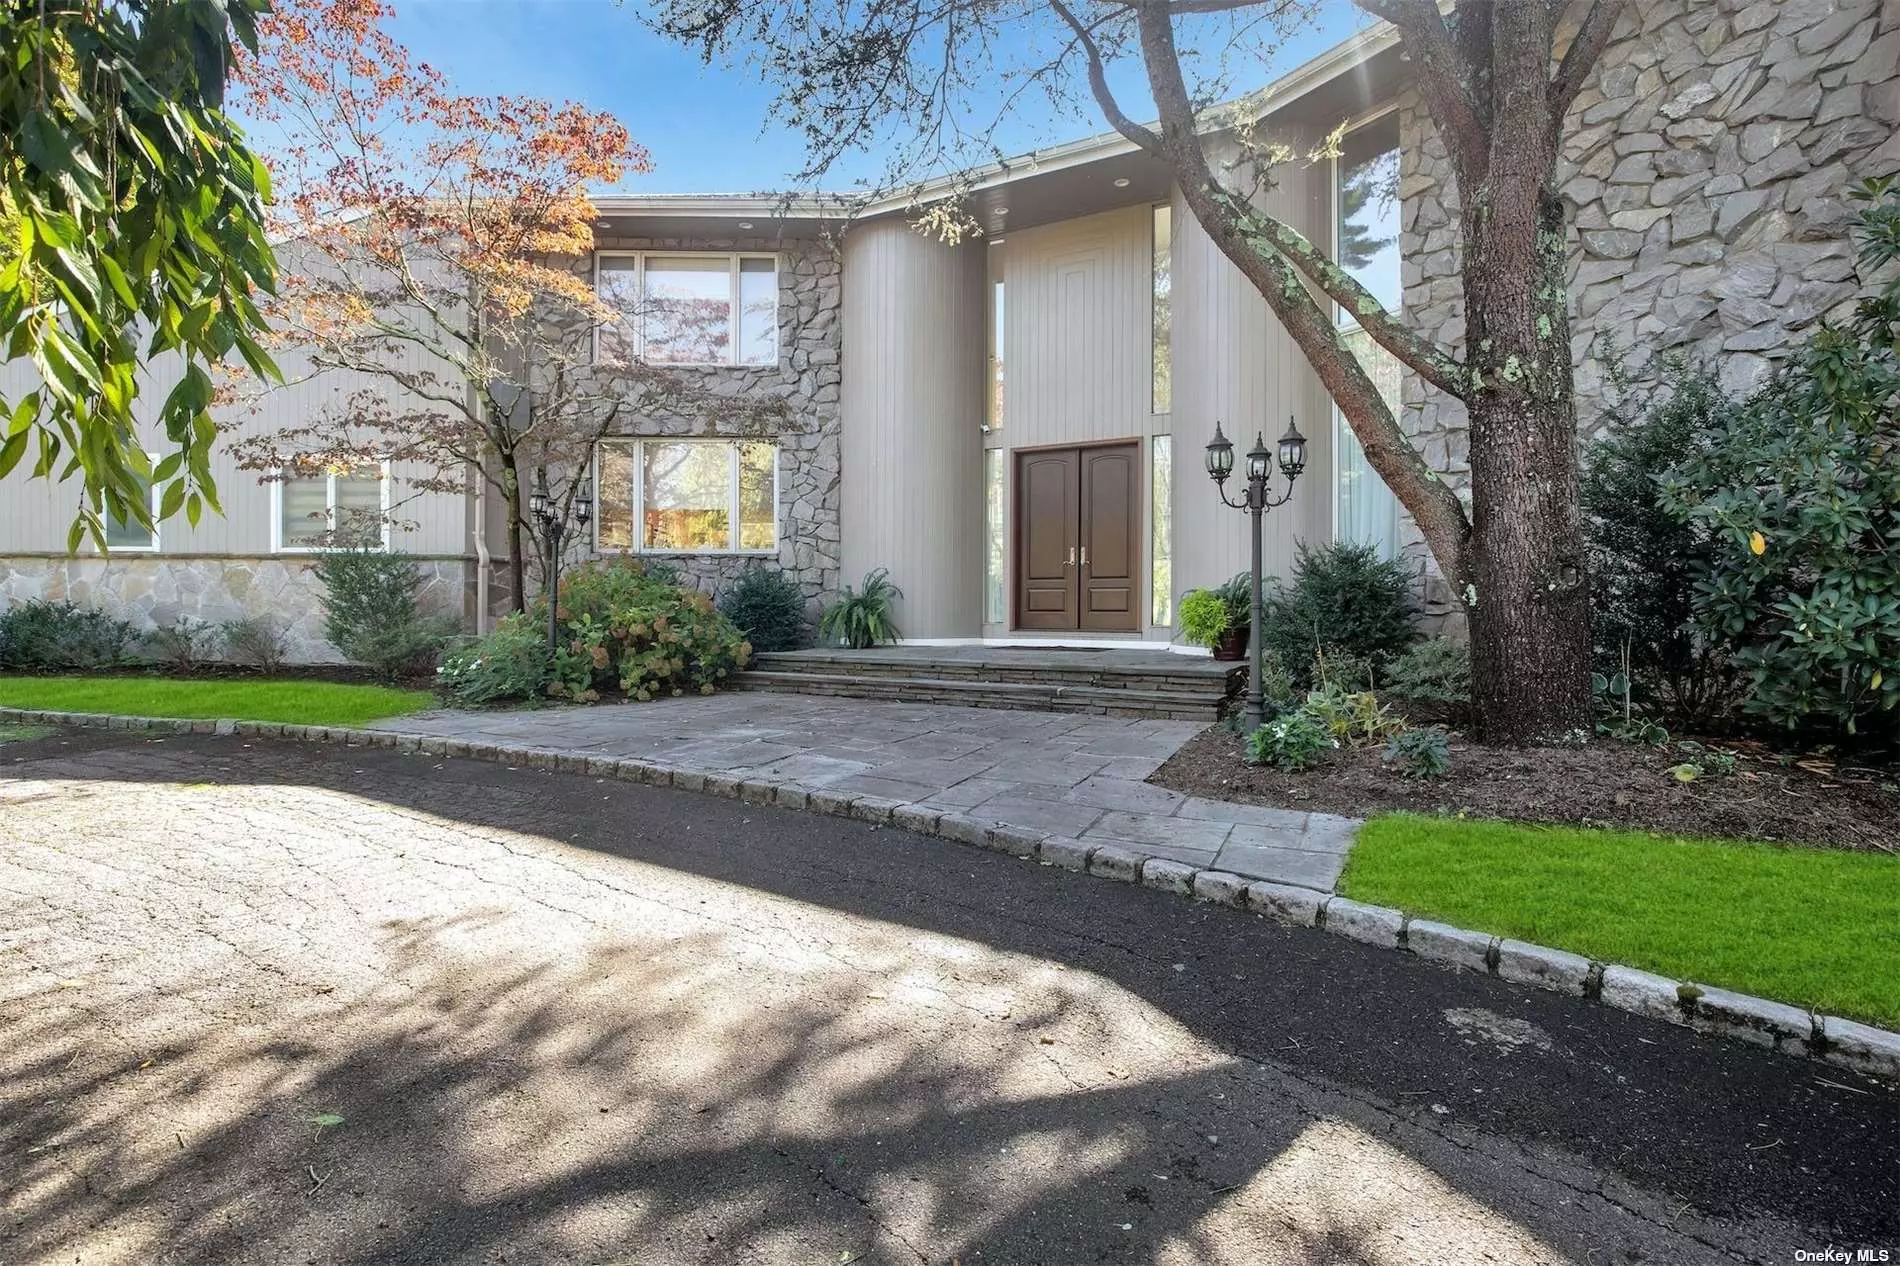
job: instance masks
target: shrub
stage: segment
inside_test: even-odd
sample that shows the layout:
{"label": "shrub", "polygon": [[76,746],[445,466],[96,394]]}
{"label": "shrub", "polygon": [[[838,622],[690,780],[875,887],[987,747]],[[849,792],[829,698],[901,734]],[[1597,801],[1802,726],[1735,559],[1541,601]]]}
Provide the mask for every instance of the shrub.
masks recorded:
{"label": "shrub", "polygon": [[403,554],[365,546],[325,550],[312,568],[326,590],[322,602],[326,617],[326,638],[351,660],[366,666],[385,678],[396,679],[429,671],[456,628],[455,620],[422,614],[417,596],[423,580],[414,560]]}
{"label": "shrub", "polygon": [[1312,686],[1319,689],[1368,690],[1377,687],[1379,675],[1371,659],[1339,646],[1323,646],[1313,654],[1308,676]]}
{"label": "shrub", "polygon": [[1436,727],[1409,728],[1391,737],[1381,759],[1395,766],[1402,776],[1417,779],[1431,779],[1447,776],[1451,766],[1448,736],[1443,729]]}
{"label": "shrub", "polygon": [[154,659],[181,673],[187,673],[216,658],[222,635],[218,627],[190,616],[181,615],[168,625],[161,625],[148,632],[144,638],[145,647]]}
{"label": "shrub", "polygon": [[281,623],[269,617],[244,617],[224,623],[221,630],[227,654],[233,662],[256,667],[267,673],[275,673],[281,668],[289,652],[288,636]]}
{"label": "shrub", "polygon": [[122,664],[135,635],[131,624],[72,603],[30,600],[0,612],[0,668],[23,670],[68,670],[110,667]]}
{"label": "shrub", "polygon": [[1186,640],[1192,644],[1209,647],[1215,646],[1228,626],[1227,606],[1213,589],[1196,588],[1182,595],[1178,611],[1181,629]]}
{"label": "shrub", "polygon": [[[1900,459],[1900,276],[1860,302],[1849,325],[1825,324],[1767,385],[1707,436],[1662,482],[1663,503],[1672,514],[1711,533],[1711,548],[1693,587],[1693,612],[1704,631],[1731,644],[1749,686],[1745,711],[1788,730],[1876,739],[1900,737]],[[1878,269],[1900,259],[1900,185],[1887,181],[1865,184],[1856,194],[1870,205],[1859,217],[1863,265]]]}
{"label": "shrub", "polygon": [[1306,769],[1319,762],[1337,748],[1338,743],[1322,724],[1302,708],[1271,720],[1247,737],[1247,758],[1251,763],[1272,765],[1278,768],[1296,771]]}
{"label": "shrub", "polygon": [[902,596],[902,590],[889,580],[887,570],[881,568],[868,573],[864,578],[861,592],[845,585],[841,598],[824,612],[820,626],[820,636],[829,641],[835,641],[854,649],[863,649],[899,639],[901,634],[890,612],[891,603]]}
{"label": "shrub", "polygon": [[796,649],[803,644],[805,637],[805,597],[798,583],[776,568],[761,566],[747,569],[719,599],[719,608],[749,642],[755,652],[772,652]]}
{"label": "shrub", "polygon": [[1305,670],[1321,648],[1336,648],[1369,661],[1378,670],[1413,642],[1416,609],[1409,570],[1398,560],[1380,560],[1372,547],[1350,542],[1340,542],[1317,548],[1301,547],[1290,586],[1277,584],[1265,605],[1263,637],[1287,665]]}
{"label": "shrub", "polygon": [[[639,701],[692,690],[709,695],[749,658],[751,647],[704,593],[662,581],[637,560],[620,559],[578,567],[562,579],[557,614],[559,634],[546,692],[585,701],[614,686]],[[546,629],[547,607],[544,595],[533,603],[527,617],[531,627]]]}
{"label": "shrub", "polygon": [[1383,686],[1389,695],[1420,702],[1456,705],[1468,705],[1471,697],[1471,676],[1469,646],[1459,639],[1441,636],[1418,642],[1391,662],[1385,670]]}
{"label": "shrub", "polygon": [[[1627,403],[1610,412],[1608,437],[1590,445],[1583,465],[1581,491],[1592,579],[1594,656],[1599,672],[1627,674],[1633,695],[1677,720],[1702,726],[1717,723],[1735,704],[1736,681],[1722,641],[1711,637],[1694,621],[1693,583],[1714,553],[1707,525],[1671,514],[1658,500],[1658,484],[1671,468],[1702,449],[1735,407],[1708,373],[1675,356],[1664,361],[1664,392],[1644,398],[1625,393]],[[1614,383],[1626,388],[1614,349],[1604,354]]]}
{"label": "shrub", "polygon": [[1311,691],[1299,710],[1319,723],[1340,744],[1361,747],[1383,742],[1407,727],[1405,721],[1394,714],[1370,691],[1349,692],[1336,688],[1324,688]]}
{"label": "shrub", "polygon": [[545,628],[530,621],[528,617],[517,614],[502,620],[491,633],[446,655],[438,672],[438,686],[452,701],[465,706],[479,706],[502,701],[542,697],[551,677]]}

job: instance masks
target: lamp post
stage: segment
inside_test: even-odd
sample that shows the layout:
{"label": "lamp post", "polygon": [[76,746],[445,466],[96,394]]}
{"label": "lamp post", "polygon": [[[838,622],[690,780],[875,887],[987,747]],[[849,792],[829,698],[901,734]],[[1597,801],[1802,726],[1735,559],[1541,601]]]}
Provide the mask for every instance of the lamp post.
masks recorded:
{"label": "lamp post", "polygon": [[[537,467],[529,505],[530,511],[548,541],[547,595],[549,604],[548,623],[548,641],[550,655],[554,654],[558,645],[558,586],[562,544],[567,531],[565,516],[555,510],[549,494],[545,467]],[[575,495],[572,510],[576,523],[584,529],[592,515],[592,491],[584,486]]]}
{"label": "lamp post", "polygon": [[1251,588],[1250,669],[1245,704],[1245,728],[1249,734],[1260,728],[1265,722],[1265,704],[1262,686],[1264,659],[1262,639],[1262,519],[1265,512],[1290,500],[1294,483],[1304,470],[1306,440],[1289,417],[1289,427],[1277,446],[1277,465],[1287,478],[1287,490],[1277,498],[1269,496],[1268,487],[1276,462],[1276,454],[1266,448],[1263,431],[1246,457],[1246,486],[1241,500],[1231,500],[1225,492],[1225,481],[1232,475],[1234,464],[1233,444],[1223,435],[1218,420],[1214,439],[1206,446],[1206,468],[1224,503],[1232,508],[1245,510],[1251,517]]}

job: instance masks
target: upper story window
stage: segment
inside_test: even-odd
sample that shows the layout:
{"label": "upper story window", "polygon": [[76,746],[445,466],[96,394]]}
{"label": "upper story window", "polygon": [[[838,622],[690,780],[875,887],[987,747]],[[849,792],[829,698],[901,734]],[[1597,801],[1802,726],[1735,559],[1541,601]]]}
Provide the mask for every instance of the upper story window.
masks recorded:
{"label": "upper story window", "polygon": [[387,462],[339,472],[289,476],[273,482],[273,549],[278,552],[307,552],[344,544],[388,545],[388,466]]}
{"label": "upper story window", "polygon": [[644,359],[655,364],[772,366],[778,359],[778,284],[776,259],[772,256],[605,251],[596,254],[596,291],[622,318],[600,332],[597,353],[605,359]]}

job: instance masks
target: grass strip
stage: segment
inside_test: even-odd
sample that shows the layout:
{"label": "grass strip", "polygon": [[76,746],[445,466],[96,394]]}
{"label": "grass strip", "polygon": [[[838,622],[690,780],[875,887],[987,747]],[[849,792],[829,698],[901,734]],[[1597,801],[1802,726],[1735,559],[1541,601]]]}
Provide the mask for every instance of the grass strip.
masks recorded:
{"label": "grass strip", "polygon": [[1738,991],[1900,1029],[1900,856],[1627,832],[1391,814],[1369,821],[1352,850],[1339,891],[1356,900],[1402,909],[1411,915],[1544,945],[1691,981]]}

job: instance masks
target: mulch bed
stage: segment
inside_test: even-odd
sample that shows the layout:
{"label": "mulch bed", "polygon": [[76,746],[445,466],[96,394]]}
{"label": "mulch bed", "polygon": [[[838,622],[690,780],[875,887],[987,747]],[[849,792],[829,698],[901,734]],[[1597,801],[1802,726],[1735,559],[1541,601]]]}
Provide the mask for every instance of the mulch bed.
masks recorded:
{"label": "mulch bed", "polygon": [[1452,770],[1442,779],[1418,782],[1400,777],[1380,759],[1380,749],[1339,751],[1328,764],[1301,773],[1245,764],[1240,737],[1216,727],[1189,741],[1149,781],[1180,792],[1215,799],[1358,816],[1394,810],[1772,841],[1900,854],[1900,770],[1860,768],[1819,756],[1788,764],[1765,748],[1728,744],[1741,753],[1736,775],[1680,783],[1667,771],[1691,757],[1672,746],[1660,749],[1602,740],[1582,749],[1495,749],[1452,734]]}

